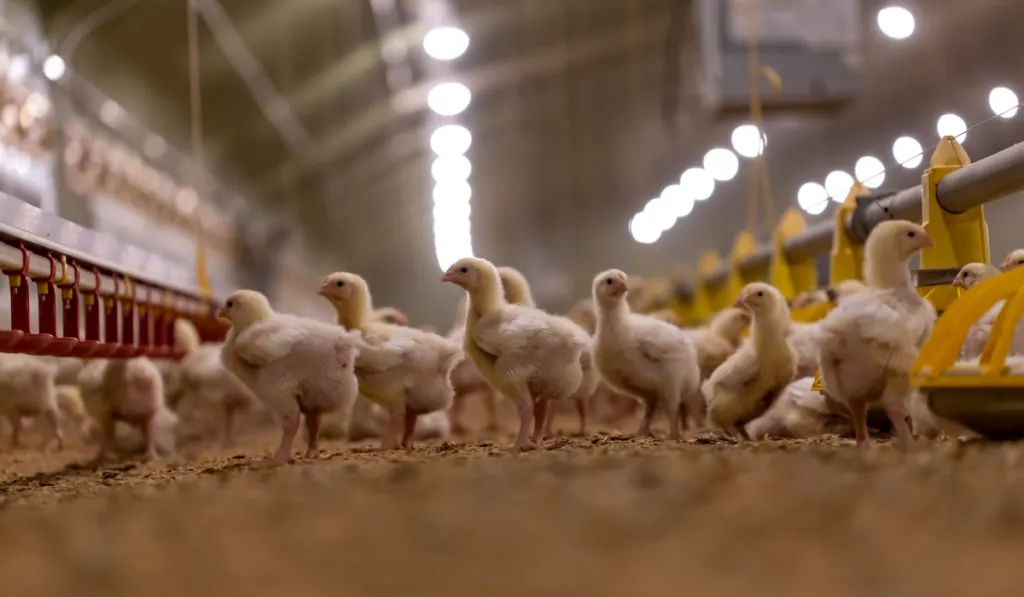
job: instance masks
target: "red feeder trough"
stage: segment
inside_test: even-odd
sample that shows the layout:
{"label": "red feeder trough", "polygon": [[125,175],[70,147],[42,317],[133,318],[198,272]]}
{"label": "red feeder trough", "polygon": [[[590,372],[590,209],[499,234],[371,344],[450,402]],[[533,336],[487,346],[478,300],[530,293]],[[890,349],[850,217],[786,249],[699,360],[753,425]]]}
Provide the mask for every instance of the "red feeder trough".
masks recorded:
{"label": "red feeder trough", "polygon": [[[30,295],[27,282],[29,276],[30,256],[23,243],[19,242],[18,247],[22,255],[22,267],[17,270],[3,270],[3,274],[8,277],[10,289],[12,331],[20,331],[20,338],[7,333],[1,342],[10,346],[5,349],[9,352],[32,354],[43,354],[45,349],[53,340],[53,335],[45,333],[31,333],[30,328]],[[55,274],[55,263],[51,258],[51,274]]]}

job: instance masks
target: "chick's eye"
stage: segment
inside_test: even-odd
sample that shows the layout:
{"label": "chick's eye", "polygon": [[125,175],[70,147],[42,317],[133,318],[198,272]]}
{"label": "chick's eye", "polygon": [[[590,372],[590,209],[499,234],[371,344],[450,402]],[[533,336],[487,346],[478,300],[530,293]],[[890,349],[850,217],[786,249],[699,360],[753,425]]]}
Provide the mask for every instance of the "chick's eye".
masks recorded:
{"label": "chick's eye", "polygon": [[605,282],[606,282],[607,285],[612,285],[613,283],[613,282],[612,278],[607,278]]}
{"label": "chick's eye", "polygon": [[909,231],[906,235],[910,238],[914,238],[916,235],[917,234],[913,231]]}
{"label": "chick's eye", "polygon": [[344,281],[338,281],[337,283],[336,281],[336,286],[339,287],[339,288],[344,286]]}
{"label": "chick's eye", "polygon": [[226,305],[228,308],[232,308],[233,306],[233,301],[228,301],[226,304]]}
{"label": "chick's eye", "polygon": [[460,273],[464,274],[468,273],[468,268],[466,267],[461,267],[460,269]]}
{"label": "chick's eye", "polygon": [[762,291],[758,291],[757,294],[757,296],[762,297],[764,296],[764,292]]}

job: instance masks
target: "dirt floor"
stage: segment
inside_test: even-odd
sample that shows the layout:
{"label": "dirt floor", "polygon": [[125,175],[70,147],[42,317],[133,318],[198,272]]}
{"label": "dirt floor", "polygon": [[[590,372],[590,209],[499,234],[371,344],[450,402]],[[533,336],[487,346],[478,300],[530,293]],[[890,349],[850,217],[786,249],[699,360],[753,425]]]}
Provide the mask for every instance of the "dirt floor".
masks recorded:
{"label": "dirt floor", "polygon": [[586,437],[550,440],[545,450],[517,456],[504,448],[511,439],[511,421],[503,435],[425,444],[410,452],[377,452],[371,445],[329,441],[322,457],[269,471],[258,468],[277,438],[268,430],[247,432],[234,449],[221,450],[206,443],[184,445],[178,457],[154,463],[120,462],[95,471],[80,465],[92,454],[84,445],[57,454],[32,448],[0,452],[0,577],[3,595],[40,597],[49,595],[244,596],[562,596],[759,595],[764,596],[1019,595],[1024,576],[1024,466],[1022,445],[946,442],[928,444],[908,456],[883,443],[864,453],[847,441],[736,443],[702,436],[680,443],[631,439],[619,432],[600,431]]}

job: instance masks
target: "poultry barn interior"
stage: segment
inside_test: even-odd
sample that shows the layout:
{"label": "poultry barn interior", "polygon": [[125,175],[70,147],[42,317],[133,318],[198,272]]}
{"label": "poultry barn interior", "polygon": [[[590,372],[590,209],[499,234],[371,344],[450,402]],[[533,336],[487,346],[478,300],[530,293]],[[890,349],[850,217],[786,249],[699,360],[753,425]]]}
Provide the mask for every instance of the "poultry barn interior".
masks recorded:
{"label": "poultry barn interior", "polygon": [[1024,579],[1013,564],[1024,517],[1024,236],[1024,37],[1024,3],[1005,0],[0,0],[0,547],[0,576],[10,595],[232,594],[461,595],[667,595],[685,591],[798,596],[1010,594]]}

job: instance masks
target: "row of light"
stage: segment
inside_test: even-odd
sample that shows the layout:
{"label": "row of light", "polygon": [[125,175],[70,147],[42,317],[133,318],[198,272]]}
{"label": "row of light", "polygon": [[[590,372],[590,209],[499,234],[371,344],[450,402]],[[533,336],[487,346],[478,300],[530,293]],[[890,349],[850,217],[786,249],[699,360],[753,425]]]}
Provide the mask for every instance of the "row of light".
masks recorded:
{"label": "row of light", "polygon": [[713,148],[704,155],[701,167],[692,167],[682,173],[678,183],[667,186],[659,196],[648,201],[643,210],[630,220],[629,229],[635,241],[649,245],[656,242],[664,232],[671,228],[677,220],[691,214],[697,202],[706,201],[713,195],[717,182],[726,182],[733,179],[738,172],[740,163],[738,156],[753,158],[763,153],[767,144],[767,136],[750,123],[735,127],[731,136],[732,150],[723,147]]}
{"label": "row of light", "polygon": [[[459,124],[443,124],[434,130],[430,138],[430,147],[436,156],[431,167],[431,174],[436,184],[432,192],[435,252],[439,267],[444,270],[461,258],[473,255],[470,218],[472,189],[469,183],[472,165],[466,154],[472,143],[472,135],[467,128]],[[454,60],[465,53],[469,45],[469,35],[458,27],[445,27],[432,28],[423,38],[424,52],[434,59],[442,61]],[[461,82],[443,82],[436,84],[428,93],[427,106],[438,115],[446,117],[456,116],[469,107],[472,92]]]}
{"label": "row of light", "polygon": [[[853,176],[841,170],[833,171],[826,176],[824,185],[814,182],[808,182],[801,186],[797,195],[798,205],[806,212],[812,215],[823,214],[830,200],[840,203],[844,201],[854,183],[854,178],[870,189],[878,188],[883,183],[885,176],[885,167],[879,159],[869,155],[856,160]],[[909,169],[916,168],[922,163],[924,155],[923,146],[911,136],[901,136],[893,142],[892,151],[893,157],[899,165]],[[1019,110],[1019,100],[1017,94],[1007,87],[996,87],[989,92],[989,106],[996,116],[1006,119],[1014,117]],[[948,113],[939,117],[935,128],[939,137],[952,136],[962,143],[966,140],[968,128],[963,118],[953,113]]]}

